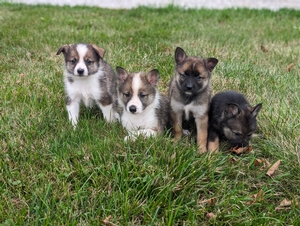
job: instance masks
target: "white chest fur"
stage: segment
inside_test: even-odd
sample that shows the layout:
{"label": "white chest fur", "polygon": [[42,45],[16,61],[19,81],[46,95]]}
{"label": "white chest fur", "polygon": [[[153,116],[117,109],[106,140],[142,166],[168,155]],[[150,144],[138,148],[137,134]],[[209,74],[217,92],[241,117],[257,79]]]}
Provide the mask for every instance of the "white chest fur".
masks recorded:
{"label": "white chest fur", "polygon": [[122,124],[127,130],[132,131],[136,131],[142,129],[151,129],[156,130],[156,129],[158,125],[158,121],[156,113],[156,108],[159,103],[159,96],[158,94],[153,103],[146,107],[144,111],[138,114],[133,114],[129,112],[124,109],[123,113],[121,117],[121,122]]}
{"label": "white chest fur", "polygon": [[85,105],[85,106],[90,107],[93,105],[94,100],[99,100],[101,96],[102,92],[100,88],[99,77],[103,74],[101,70],[98,73],[91,75],[87,77],[78,77],[70,76],[71,79],[68,78],[68,74],[66,72],[65,81],[65,85],[66,91],[69,97],[73,100],[77,101],[81,101],[82,100]]}
{"label": "white chest fur", "polygon": [[184,112],[186,121],[187,120],[189,120],[189,115],[191,114],[196,118],[198,118],[204,115],[207,110],[207,106],[205,105],[195,105],[194,101],[186,105],[185,105],[182,103],[175,100],[172,100],[171,105],[172,109],[176,112]]}

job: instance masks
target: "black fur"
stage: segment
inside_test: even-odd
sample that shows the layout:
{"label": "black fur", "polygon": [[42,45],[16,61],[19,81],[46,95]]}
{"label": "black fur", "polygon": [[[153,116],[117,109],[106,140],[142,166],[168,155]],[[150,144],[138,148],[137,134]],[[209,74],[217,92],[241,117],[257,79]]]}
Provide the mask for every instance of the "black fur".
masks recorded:
{"label": "black fur", "polygon": [[232,147],[245,147],[249,145],[249,142],[253,134],[257,127],[257,122],[256,117],[262,107],[261,103],[255,106],[256,107],[251,107],[247,100],[242,94],[232,91],[226,91],[217,94],[212,98],[209,111],[209,125],[208,142],[212,142],[219,138],[219,140],[225,140],[229,141]]}

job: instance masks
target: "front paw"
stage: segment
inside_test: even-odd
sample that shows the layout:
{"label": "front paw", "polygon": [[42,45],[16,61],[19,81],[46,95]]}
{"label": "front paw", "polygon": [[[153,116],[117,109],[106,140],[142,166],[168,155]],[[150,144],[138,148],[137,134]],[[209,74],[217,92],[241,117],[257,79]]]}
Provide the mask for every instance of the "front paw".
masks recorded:
{"label": "front paw", "polygon": [[70,121],[74,130],[76,130],[77,124],[77,120],[75,119],[70,119]]}
{"label": "front paw", "polygon": [[198,148],[198,152],[201,153],[206,153],[207,152],[207,148],[203,146],[200,146],[199,144]]}
{"label": "front paw", "polygon": [[125,142],[134,141],[136,141],[137,137],[135,135],[131,134],[131,135],[126,136],[124,139]]}
{"label": "front paw", "polygon": [[150,137],[155,136],[157,135],[157,131],[150,129],[142,129],[137,131],[131,132],[130,133],[130,134],[124,138],[124,142],[125,141],[131,140],[129,141],[134,141],[138,138],[137,137],[141,136],[145,138],[149,138]]}
{"label": "front paw", "polygon": [[189,130],[183,129],[182,132],[184,136],[190,136],[191,134],[191,132]]}
{"label": "front paw", "polygon": [[182,133],[176,133],[174,137],[174,138],[176,142],[181,140],[182,136]]}

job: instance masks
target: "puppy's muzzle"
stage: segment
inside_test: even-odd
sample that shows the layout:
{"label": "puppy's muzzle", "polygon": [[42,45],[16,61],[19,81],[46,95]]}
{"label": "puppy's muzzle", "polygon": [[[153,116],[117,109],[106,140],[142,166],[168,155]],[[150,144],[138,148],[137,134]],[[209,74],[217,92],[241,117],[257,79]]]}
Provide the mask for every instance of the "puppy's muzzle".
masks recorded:
{"label": "puppy's muzzle", "polygon": [[186,87],[187,91],[191,91],[193,87],[192,84],[188,84]]}
{"label": "puppy's muzzle", "polygon": [[84,69],[80,68],[78,68],[77,71],[78,75],[81,76],[84,74]]}
{"label": "puppy's muzzle", "polygon": [[135,105],[131,105],[129,108],[129,110],[131,113],[135,113],[137,110],[136,106]]}

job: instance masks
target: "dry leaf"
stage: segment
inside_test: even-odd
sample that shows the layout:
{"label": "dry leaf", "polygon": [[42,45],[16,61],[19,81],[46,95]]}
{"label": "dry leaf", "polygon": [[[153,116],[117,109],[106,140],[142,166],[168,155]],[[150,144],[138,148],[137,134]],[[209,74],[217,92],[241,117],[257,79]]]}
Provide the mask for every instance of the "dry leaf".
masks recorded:
{"label": "dry leaf", "polygon": [[239,161],[239,160],[235,158],[231,158],[233,159],[230,159],[230,162],[234,163]]}
{"label": "dry leaf", "polygon": [[212,218],[216,218],[216,215],[214,213],[210,212],[208,213],[207,213],[206,217],[212,219]]}
{"label": "dry leaf", "polygon": [[245,153],[245,154],[250,153],[253,149],[251,145],[250,145],[246,147],[239,147],[241,148],[235,147],[231,148],[230,151],[236,154],[240,154]]}
{"label": "dry leaf", "polygon": [[258,166],[262,164],[263,164],[264,160],[260,159],[255,159],[254,164],[254,165]]}
{"label": "dry leaf", "polygon": [[19,198],[15,198],[17,199],[11,199],[12,203],[16,204],[17,205],[18,205],[23,201]]}
{"label": "dry leaf", "polygon": [[268,52],[268,48],[267,50],[262,44],[260,47],[263,52]]}
{"label": "dry leaf", "polygon": [[278,207],[276,207],[276,211],[277,210],[289,209],[293,203],[297,206],[298,206],[298,202],[294,201],[289,201],[291,200],[284,199],[284,201],[283,199]]}
{"label": "dry leaf", "polygon": [[250,197],[254,199],[250,201],[249,203],[251,206],[251,204],[263,201],[264,197],[263,191],[261,190],[256,194],[255,194]]}
{"label": "dry leaf", "polygon": [[292,202],[292,201],[285,199],[281,201],[280,206],[281,207],[286,207],[291,206]]}
{"label": "dry leaf", "polygon": [[203,200],[198,202],[199,205],[204,204],[209,204],[210,206],[214,206],[216,202],[216,199],[215,198],[211,198],[209,199]]}
{"label": "dry leaf", "polygon": [[267,159],[265,159],[264,162],[266,166],[266,168],[269,168],[271,165]]}
{"label": "dry leaf", "polygon": [[175,159],[177,155],[175,151],[171,156],[170,159],[171,160]]}
{"label": "dry leaf", "polygon": [[256,195],[255,197],[256,201],[262,201],[263,199],[264,194],[263,193],[262,188]]}
{"label": "dry leaf", "polygon": [[279,160],[273,164],[269,169],[266,174],[268,176],[269,176],[273,175],[276,170],[277,170],[279,166],[281,161]]}
{"label": "dry leaf", "polygon": [[294,63],[291,63],[286,69],[289,73],[290,71],[294,65]]}
{"label": "dry leaf", "polygon": [[109,216],[105,218],[102,222],[103,225],[107,225],[110,226],[114,224],[110,222],[110,221],[112,217],[112,215],[109,215]]}
{"label": "dry leaf", "polygon": [[285,199],[280,203],[281,208],[282,207],[284,207],[291,206],[294,202],[295,206],[298,206],[298,202],[294,200],[292,201]]}
{"label": "dry leaf", "polygon": [[262,170],[266,168],[269,168],[271,165],[267,159],[257,159],[254,161],[254,165],[258,166],[263,165],[261,168]]}

